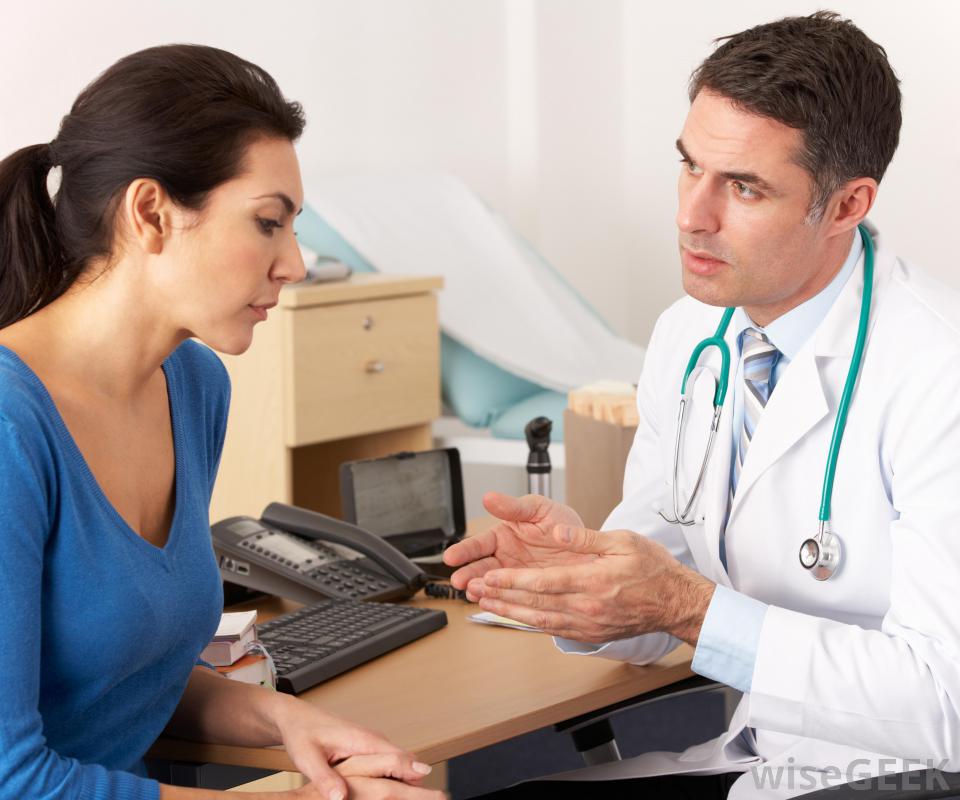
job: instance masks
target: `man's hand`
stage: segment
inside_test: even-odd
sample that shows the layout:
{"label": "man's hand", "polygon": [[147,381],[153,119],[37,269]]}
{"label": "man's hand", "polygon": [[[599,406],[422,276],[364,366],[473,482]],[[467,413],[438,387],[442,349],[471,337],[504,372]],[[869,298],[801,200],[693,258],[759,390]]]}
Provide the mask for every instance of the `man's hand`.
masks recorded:
{"label": "man's hand", "polygon": [[585,556],[557,546],[552,531],[558,525],[582,527],[583,522],[575,510],[538,495],[529,495],[518,498],[489,491],[482,500],[488,512],[501,521],[483,534],[469,537],[447,549],[444,554],[444,562],[450,566],[463,566],[451,576],[451,582],[457,589],[467,589],[467,598],[475,602],[479,596],[473,587],[480,585],[479,579],[490,570],[506,567],[542,567],[585,562],[594,559],[592,555]]}
{"label": "man's hand", "polygon": [[481,577],[470,581],[470,593],[478,596],[481,608],[537,627],[553,635],[589,643],[601,643],[663,630],[695,646],[715,584],[679,563],[662,545],[636,533],[623,530],[602,533],[568,525],[558,525],[549,537],[538,539],[536,560],[528,558],[522,568],[512,568],[499,556],[500,567],[486,569]]}

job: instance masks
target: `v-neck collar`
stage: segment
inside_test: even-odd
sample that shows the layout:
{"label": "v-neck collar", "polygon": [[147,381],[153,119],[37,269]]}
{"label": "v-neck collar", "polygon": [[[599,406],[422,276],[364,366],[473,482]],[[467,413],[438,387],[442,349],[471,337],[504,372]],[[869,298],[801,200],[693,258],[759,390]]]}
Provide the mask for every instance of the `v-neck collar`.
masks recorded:
{"label": "v-neck collar", "polygon": [[68,428],[45,384],[17,353],[4,345],[0,345],[0,350],[9,354],[17,367],[38,392],[58,432],[62,443],[94,497],[125,534],[150,551],[159,554],[169,553],[175,541],[184,504],[184,466],[182,462],[183,436],[176,398],[179,387],[175,376],[176,368],[169,357],[163,362],[162,367],[165,377],[174,451],[174,512],[164,545],[160,547],[152,543],[136,531],[132,527],[117,510],[106,495],[93,473],[87,461]]}

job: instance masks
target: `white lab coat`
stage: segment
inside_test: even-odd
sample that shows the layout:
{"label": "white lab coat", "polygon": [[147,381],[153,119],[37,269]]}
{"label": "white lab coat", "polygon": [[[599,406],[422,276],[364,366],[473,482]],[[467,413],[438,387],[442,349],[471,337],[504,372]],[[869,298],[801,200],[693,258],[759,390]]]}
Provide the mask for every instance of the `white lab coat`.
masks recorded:
{"label": "white lab coat", "polygon": [[[672,463],[679,389],[685,365],[696,343],[715,331],[722,310],[684,297],[662,315],[653,333],[638,390],[639,426],[626,468],[623,499],[607,520],[603,529],[628,529],[649,535],[712,580],[770,604],[762,629],[750,694],[744,695],[726,735],[680,754],[652,754],[566,776],[575,779],[765,769],[765,789],[748,773],[738,780],[729,797],[787,797],[871,774],[919,768],[917,764],[880,761],[889,758],[929,760],[949,771],[960,771],[960,296],[896,257],[877,240],[874,292],[868,341],[841,448],[833,493],[831,529],[842,538],[843,562],[837,575],[818,583],[798,564],[800,542],[816,533],[824,469],[837,408],[855,342],[863,285],[862,260],[827,316],[780,377],[755,431],[726,526],[727,570],[719,559],[719,537],[727,514],[730,468],[735,365],[694,526],[667,525],[656,513],[662,507],[672,515]],[[609,643],[599,650],[560,641],[561,648],[641,664],[654,662],[678,643],[664,633]],[[707,381],[697,382],[681,474],[684,495],[692,485],[702,457],[711,410]],[[720,353],[712,347],[703,361],[719,374]],[[735,332],[730,328],[725,339],[735,354]]]}

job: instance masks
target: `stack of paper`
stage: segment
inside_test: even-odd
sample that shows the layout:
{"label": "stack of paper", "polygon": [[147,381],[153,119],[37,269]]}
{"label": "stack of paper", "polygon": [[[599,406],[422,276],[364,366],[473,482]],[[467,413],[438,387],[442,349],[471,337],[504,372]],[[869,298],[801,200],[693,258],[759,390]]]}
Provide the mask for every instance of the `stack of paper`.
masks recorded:
{"label": "stack of paper", "polygon": [[230,666],[243,657],[249,646],[256,638],[256,631],[255,626],[257,611],[231,612],[224,613],[213,640],[201,653],[201,659],[214,666]]}

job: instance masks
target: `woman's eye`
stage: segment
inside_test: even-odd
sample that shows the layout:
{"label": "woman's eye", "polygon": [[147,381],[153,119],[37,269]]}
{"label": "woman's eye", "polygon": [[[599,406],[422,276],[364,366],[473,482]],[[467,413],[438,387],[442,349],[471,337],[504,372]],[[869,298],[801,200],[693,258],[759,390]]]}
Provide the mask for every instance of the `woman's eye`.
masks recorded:
{"label": "woman's eye", "polygon": [[263,233],[267,235],[272,235],[274,229],[278,229],[284,226],[277,220],[265,218],[257,217],[257,222]]}
{"label": "woman's eye", "polygon": [[760,195],[747,185],[738,181],[734,181],[733,184],[735,190],[739,196],[745,199],[757,199]]}

